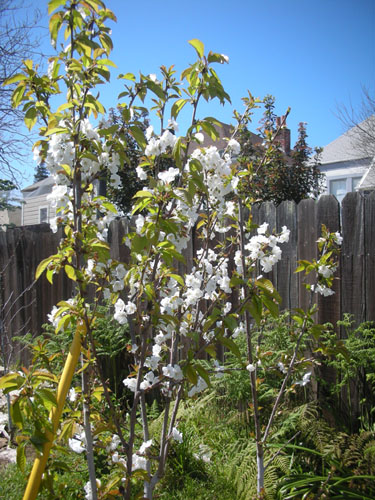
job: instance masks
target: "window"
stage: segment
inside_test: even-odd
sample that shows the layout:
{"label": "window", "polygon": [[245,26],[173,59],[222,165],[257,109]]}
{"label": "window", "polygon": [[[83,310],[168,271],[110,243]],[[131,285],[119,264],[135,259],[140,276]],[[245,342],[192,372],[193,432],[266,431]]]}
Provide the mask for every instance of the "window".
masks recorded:
{"label": "window", "polygon": [[329,194],[333,194],[337,199],[341,203],[346,194],[349,192],[355,191],[358,185],[362,178],[362,176],[358,177],[342,177],[337,179],[333,179],[329,181]]}
{"label": "window", "polygon": [[48,223],[48,207],[40,207],[39,210],[39,223]]}
{"label": "window", "polygon": [[337,199],[340,203],[341,203],[347,192],[346,183],[347,185],[347,179],[345,178],[343,179],[331,180],[330,183],[330,194],[333,194]]}
{"label": "window", "polygon": [[353,177],[352,180],[352,191],[355,191],[358,185],[362,178],[363,177]]}

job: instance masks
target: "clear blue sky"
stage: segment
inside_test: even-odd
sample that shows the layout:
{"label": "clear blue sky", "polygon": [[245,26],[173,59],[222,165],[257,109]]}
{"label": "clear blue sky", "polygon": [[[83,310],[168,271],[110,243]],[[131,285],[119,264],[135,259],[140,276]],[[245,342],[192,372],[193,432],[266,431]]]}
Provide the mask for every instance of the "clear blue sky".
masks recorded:
{"label": "clear blue sky", "polygon": [[[233,107],[239,111],[243,109],[241,98],[250,90],[253,95],[260,97],[270,93],[276,97],[276,112],[281,116],[290,105],[291,109],[288,125],[292,132],[292,144],[296,139],[298,122],[307,122],[310,147],[324,146],[344,132],[343,125],[334,114],[339,104],[359,106],[361,101],[361,84],[375,92],[375,0],[192,0],[185,2],[166,0],[145,0],[141,1],[107,0],[106,5],[116,13],[118,23],[111,23],[114,47],[112,58],[119,68],[113,72],[110,86],[101,94],[106,107],[115,105],[122,83],[116,80],[116,74],[129,72],[158,73],[159,66],[174,64],[179,74],[195,57],[195,50],[186,42],[194,37],[203,41],[207,50],[223,53],[229,56],[229,65],[216,65],[225,88],[232,98],[232,106],[216,106],[203,109],[201,114],[213,115],[225,122],[231,122]],[[39,0],[37,5],[42,9],[44,0]],[[254,123],[253,131],[259,124]]]}

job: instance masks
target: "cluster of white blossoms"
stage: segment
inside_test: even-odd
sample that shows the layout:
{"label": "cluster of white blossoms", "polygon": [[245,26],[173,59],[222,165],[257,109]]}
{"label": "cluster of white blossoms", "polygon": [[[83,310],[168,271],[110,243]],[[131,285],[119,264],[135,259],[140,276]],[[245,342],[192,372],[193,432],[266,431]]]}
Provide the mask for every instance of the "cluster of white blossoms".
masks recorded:
{"label": "cluster of white blossoms", "polygon": [[230,154],[225,155],[223,159],[215,145],[205,148],[198,148],[194,150],[185,168],[186,172],[192,172],[192,160],[198,160],[202,167],[205,185],[208,191],[208,196],[211,206],[216,207],[220,212],[224,212],[226,207],[225,202],[225,196],[229,194],[238,184],[238,178],[233,176],[230,182],[229,179],[232,172],[231,167],[232,163],[232,159]]}
{"label": "cluster of white blossoms", "polygon": [[199,376],[196,384],[189,390],[188,395],[190,397],[192,397],[201,392],[202,392],[208,387],[206,382],[203,378]]}
{"label": "cluster of white blossoms", "polygon": [[325,297],[333,295],[335,292],[324,284],[321,284],[317,283],[319,284],[313,285],[311,286],[311,290]]}
{"label": "cluster of white blossoms", "polygon": [[[90,481],[89,481],[85,484],[84,488],[85,496],[85,500],[93,500],[92,486],[91,485]],[[101,487],[101,481],[98,479],[96,479],[96,485],[98,489]]]}
{"label": "cluster of white blossoms", "polygon": [[[310,286],[312,291],[325,297],[331,296],[335,293],[327,284],[326,280],[330,280],[337,269],[337,264],[329,260],[317,261],[317,266],[318,284]],[[343,238],[339,232],[336,232],[330,235],[336,245],[339,246],[342,244]],[[316,242],[324,246],[328,243],[327,237],[320,237]]]}
{"label": "cluster of white blossoms", "polygon": [[[123,473],[123,471],[127,464],[126,457],[121,455],[117,450],[121,442],[118,435],[114,434],[109,442],[105,448],[109,456],[109,461],[110,465],[119,464],[123,467],[121,469]],[[143,442],[138,451],[132,454],[132,471],[139,470],[147,470],[147,466],[148,460],[147,456],[148,450],[153,444],[153,440],[151,438],[149,441]],[[122,480],[125,481],[125,476]]]}
{"label": "cluster of white blossoms", "polygon": [[[51,135],[48,144],[48,149],[45,160],[46,167],[54,178],[55,184],[47,198],[51,205],[56,211],[56,217],[50,220],[51,229],[56,232],[59,224],[67,223],[73,219],[73,200],[74,194],[72,188],[74,174],[73,169],[79,167],[81,182],[88,186],[96,181],[100,175],[100,172],[105,170],[108,174],[108,182],[115,188],[120,187],[120,179],[118,172],[120,165],[120,159],[119,155],[102,142],[98,129],[93,127],[87,118],[80,123],[80,134],[95,144],[95,160],[92,154],[88,153],[79,154],[69,133],[56,133]],[[117,214],[113,206],[110,211],[100,203],[100,199],[94,197],[89,191],[82,194],[81,203],[82,207],[100,207],[101,218],[98,218],[95,209],[91,210],[93,215],[89,216],[83,212],[82,222],[97,225],[97,237],[102,240],[106,239],[109,224]],[[41,162],[40,149],[34,148],[34,159]],[[59,126],[69,129],[68,122],[62,121]]]}
{"label": "cluster of white blossoms", "polygon": [[133,314],[137,311],[137,307],[134,303],[130,301],[125,304],[123,300],[121,298],[116,301],[115,308],[114,319],[120,323],[121,324],[125,324],[128,322],[127,318],[128,316]]}
{"label": "cluster of white blossoms", "polygon": [[154,130],[152,126],[151,126],[146,129],[146,137],[148,141],[145,151],[145,156],[158,156],[166,152],[168,148],[173,148],[178,138],[167,128],[160,137],[154,136]]}
{"label": "cluster of white blossoms", "polygon": [[[278,244],[286,243],[289,240],[290,230],[284,225],[280,234],[266,234],[268,229],[269,223],[263,223],[257,230],[257,234],[250,237],[248,234],[249,240],[244,249],[249,253],[245,257],[245,262],[246,266],[253,266],[258,260],[263,272],[267,273],[271,271],[273,267],[281,258],[282,251]],[[237,250],[235,256],[235,262],[238,274],[243,274],[243,265],[242,254],[240,250]]]}

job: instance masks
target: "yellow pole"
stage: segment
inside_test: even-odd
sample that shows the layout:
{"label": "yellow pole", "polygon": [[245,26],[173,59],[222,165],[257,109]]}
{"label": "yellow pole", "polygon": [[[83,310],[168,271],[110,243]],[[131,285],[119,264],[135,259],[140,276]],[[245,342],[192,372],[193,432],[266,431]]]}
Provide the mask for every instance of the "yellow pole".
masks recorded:
{"label": "yellow pole", "polygon": [[81,351],[81,335],[85,333],[85,325],[81,322],[77,327],[70,351],[67,357],[64,368],[57,390],[57,406],[52,408],[50,415],[50,419],[52,423],[52,432],[46,433],[48,440],[43,447],[43,452],[41,456],[36,458],[33,466],[23,498],[23,500],[35,500],[38,494],[41,480],[57,430],[66,399]]}

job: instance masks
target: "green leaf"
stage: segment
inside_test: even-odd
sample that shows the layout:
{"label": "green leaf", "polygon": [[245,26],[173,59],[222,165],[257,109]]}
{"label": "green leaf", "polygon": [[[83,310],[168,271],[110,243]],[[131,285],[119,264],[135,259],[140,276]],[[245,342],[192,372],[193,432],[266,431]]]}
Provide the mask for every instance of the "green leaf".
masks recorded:
{"label": "green leaf", "polygon": [[70,109],[74,107],[74,104],[70,102],[68,102],[59,106],[56,112],[57,113],[59,113],[65,110],[66,109]]}
{"label": "green leaf", "polygon": [[174,102],[174,103],[171,109],[171,114],[172,118],[176,119],[178,115],[182,109],[188,101],[187,99],[183,99],[181,98]]}
{"label": "green leaf", "polygon": [[36,270],[35,275],[35,279],[37,280],[47,267],[48,266],[50,262],[52,262],[55,256],[50,256],[40,262]]}
{"label": "green leaf", "polygon": [[65,265],[64,268],[67,275],[70,280],[76,281],[77,279],[76,274],[76,270],[70,265]]}
{"label": "green leaf", "polygon": [[52,284],[53,284],[53,280],[54,270],[50,269],[48,269],[46,273],[46,279]]}
{"label": "green leaf", "polygon": [[91,6],[94,11],[98,14],[100,9],[104,9],[104,5],[102,1],[100,0],[85,0],[85,2]]}
{"label": "green leaf", "polygon": [[19,400],[16,400],[11,406],[11,417],[15,425],[20,429],[22,429],[23,425],[23,419],[22,414],[20,409]]}
{"label": "green leaf", "polygon": [[60,6],[65,5],[66,1],[67,0],[50,0],[48,4],[48,13],[49,15]]}
{"label": "green leaf", "polygon": [[12,389],[14,390],[19,389],[22,385],[24,381],[24,379],[20,374],[16,372],[12,372],[7,374],[0,378],[0,389],[14,388]]}
{"label": "green leaf", "polygon": [[196,363],[195,368],[198,373],[207,384],[210,388],[211,386],[211,381],[209,375],[209,374],[204,368],[204,367],[199,364],[197,364]]}
{"label": "green leaf", "polygon": [[241,360],[241,354],[239,349],[237,345],[232,339],[225,337],[221,337],[218,339],[220,343],[221,343],[226,347],[240,360]]}
{"label": "green leaf", "polygon": [[11,77],[10,77],[3,82],[2,85],[3,86],[9,85],[18,81],[19,81],[27,79],[27,76],[21,73],[19,73],[15,75]]}
{"label": "green leaf", "polygon": [[206,121],[201,121],[200,124],[203,129],[210,137],[213,141],[216,141],[220,136],[218,130],[210,123]]}
{"label": "green leaf", "polygon": [[224,319],[224,325],[232,331],[238,326],[237,323],[237,321],[235,315],[231,314],[228,314]]}
{"label": "green leaf", "polygon": [[172,153],[174,161],[175,161],[177,167],[181,169],[182,165],[181,158],[181,153],[182,139],[180,136],[175,143]]}
{"label": "green leaf", "polygon": [[58,437],[59,441],[63,441],[66,440],[72,436],[73,434],[74,426],[73,428],[74,422],[73,420],[69,420],[63,424],[61,431]]}
{"label": "green leaf", "polygon": [[12,95],[12,104],[14,108],[18,107],[22,100],[26,91],[26,87],[24,83],[20,83],[14,91]]}
{"label": "green leaf", "polygon": [[138,144],[142,149],[145,149],[146,145],[146,140],[143,132],[141,128],[137,126],[133,125],[134,126],[129,127],[130,134],[131,134]]}
{"label": "green leaf", "polygon": [[209,355],[215,359],[216,359],[217,356],[216,347],[214,344],[210,344],[204,347],[205,350]]}
{"label": "green leaf", "polygon": [[149,243],[148,237],[137,235],[136,234],[132,241],[132,251],[136,252],[137,253],[141,253],[144,249],[148,247]]}
{"label": "green leaf", "polygon": [[176,281],[182,286],[184,286],[185,285],[183,277],[179,275],[175,274],[168,274],[166,275],[172,278]]}
{"label": "green leaf", "polygon": [[115,68],[117,68],[116,64],[112,61],[110,59],[104,58],[106,59],[101,59],[96,61],[96,64],[100,66],[111,66]]}
{"label": "green leaf", "polygon": [[188,364],[183,370],[184,373],[188,380],[188,381],[194,385],[196,385],[198,380],[198,375],[196,371],[191,364]]}
{"label": "green leaf", "polygon": [[228,59],[223,56],[222,54],[214,53],[210,51],[207,57],[208,62],[211,63],[215,62],[223,64],[224,63],[228,63]]}
{"label": "green leaf", "polygon": [[53,127],[55,128],[48,129],[44,135],[47,136],[49,136],[53,134],[67,133],[69,132],[68,129],[61,127]]}
{"label": "green leaf", "polygon": [[47,371],[37,370],[33,373],[33,376],[37,378],[40,382],[40,380],[49,382],[53,382],[57,384],[59,381],[58,377],[52,373]]}
{"label": "green leaf", "polygon": [[188,43],[194,47],[199,57],[202,58],[204,55],[204,45],[200,40],[196,39],[193,39],[188,41]]}
{"label": "green leaf", "polygon": [[134,74],[130,73],[125,73],[127,74],[120,74],[118,78],[121,79],[125,79],[133,81],[136,81],[136,78]]}
{"label": "green leaf", "polygon": [[264,305],[269,311],[274,318],[277,318],[279,315],[279,309],[277,303],[276,303],[266,295],[263,295],[262,297],[262,301]]}
{"label": "green leaf", "polygon": [[259,325],[262,317],[262,303],[260,299],[257,295],[253,295],[251,301],[248,306],[250,313],[258,325]]}
{"label": "green leaf", "polygon": [[102,203],[102,206],[107,210],[115,214],[117,214],[117,210],[115,206],[111,203],[108,201],[106,201]]}
{"label": "green leaf", "polygon": [[16,454],[17,465],[22,472],[24,472],[25,471],[26,461],[25,446],[27,442],[28,441],[24,441],[20,443],[19,443],[17,447],[17,456]]}
{"label": "green leaf", "polygon": [[267,291],[271,294],[273,294],[274,290],[274,287],[271,281],[265,278],[260,278],[255,281],[255,284],[257,287]]}
{"label": "green leaf", "polygon": [[47,441],[48,443],[48,439],[45,434],[41,433],[40,431],[36,431],[30,438],[31,443],[41,452],[43,451],[43,446]]}
{"label": "green leaf", "polygon": [[51,17],[49,21],[49,29],[51,38],[56,44],[59,29],[60,29],[62,22],[63,18],[63,14],[62,12],[58,12],[51,16]]}
{"label": "green leaf", "polygon": [[72,318],[72,316],[71,314],[67,314],[60,318],[56,328],[56,332],[66,329],[70,322]]}
{"label": "green leaf", "polygon": [[33,106],[34,107],[30,107],[27,111],[24,118],[25,125],[26,125],[29,131],[32,129],[35,124],[37,120],[37,111],[35,107]]}
{"label": "green leaf", "polygon": [[157,95],[162,101],[166,101],[166,97],[163,90],[161,86],[157,84],[153,81],[152,80],[148,80],[146,84],[147,88]]}
{"label": "green leaf", "polygon": [[38,391],[39,395],[43,398],[42,399],[46,400],[52,404],[53,406],[57,406],[57,402],[55,394],[49,389],[45,388],[42,388],[38,389]]}
{"label": "green leaf", "polygon": [[155,197],[154,194],[149,191],[145,190],[141,190],[136,193],[133,198],[153,198]]}

